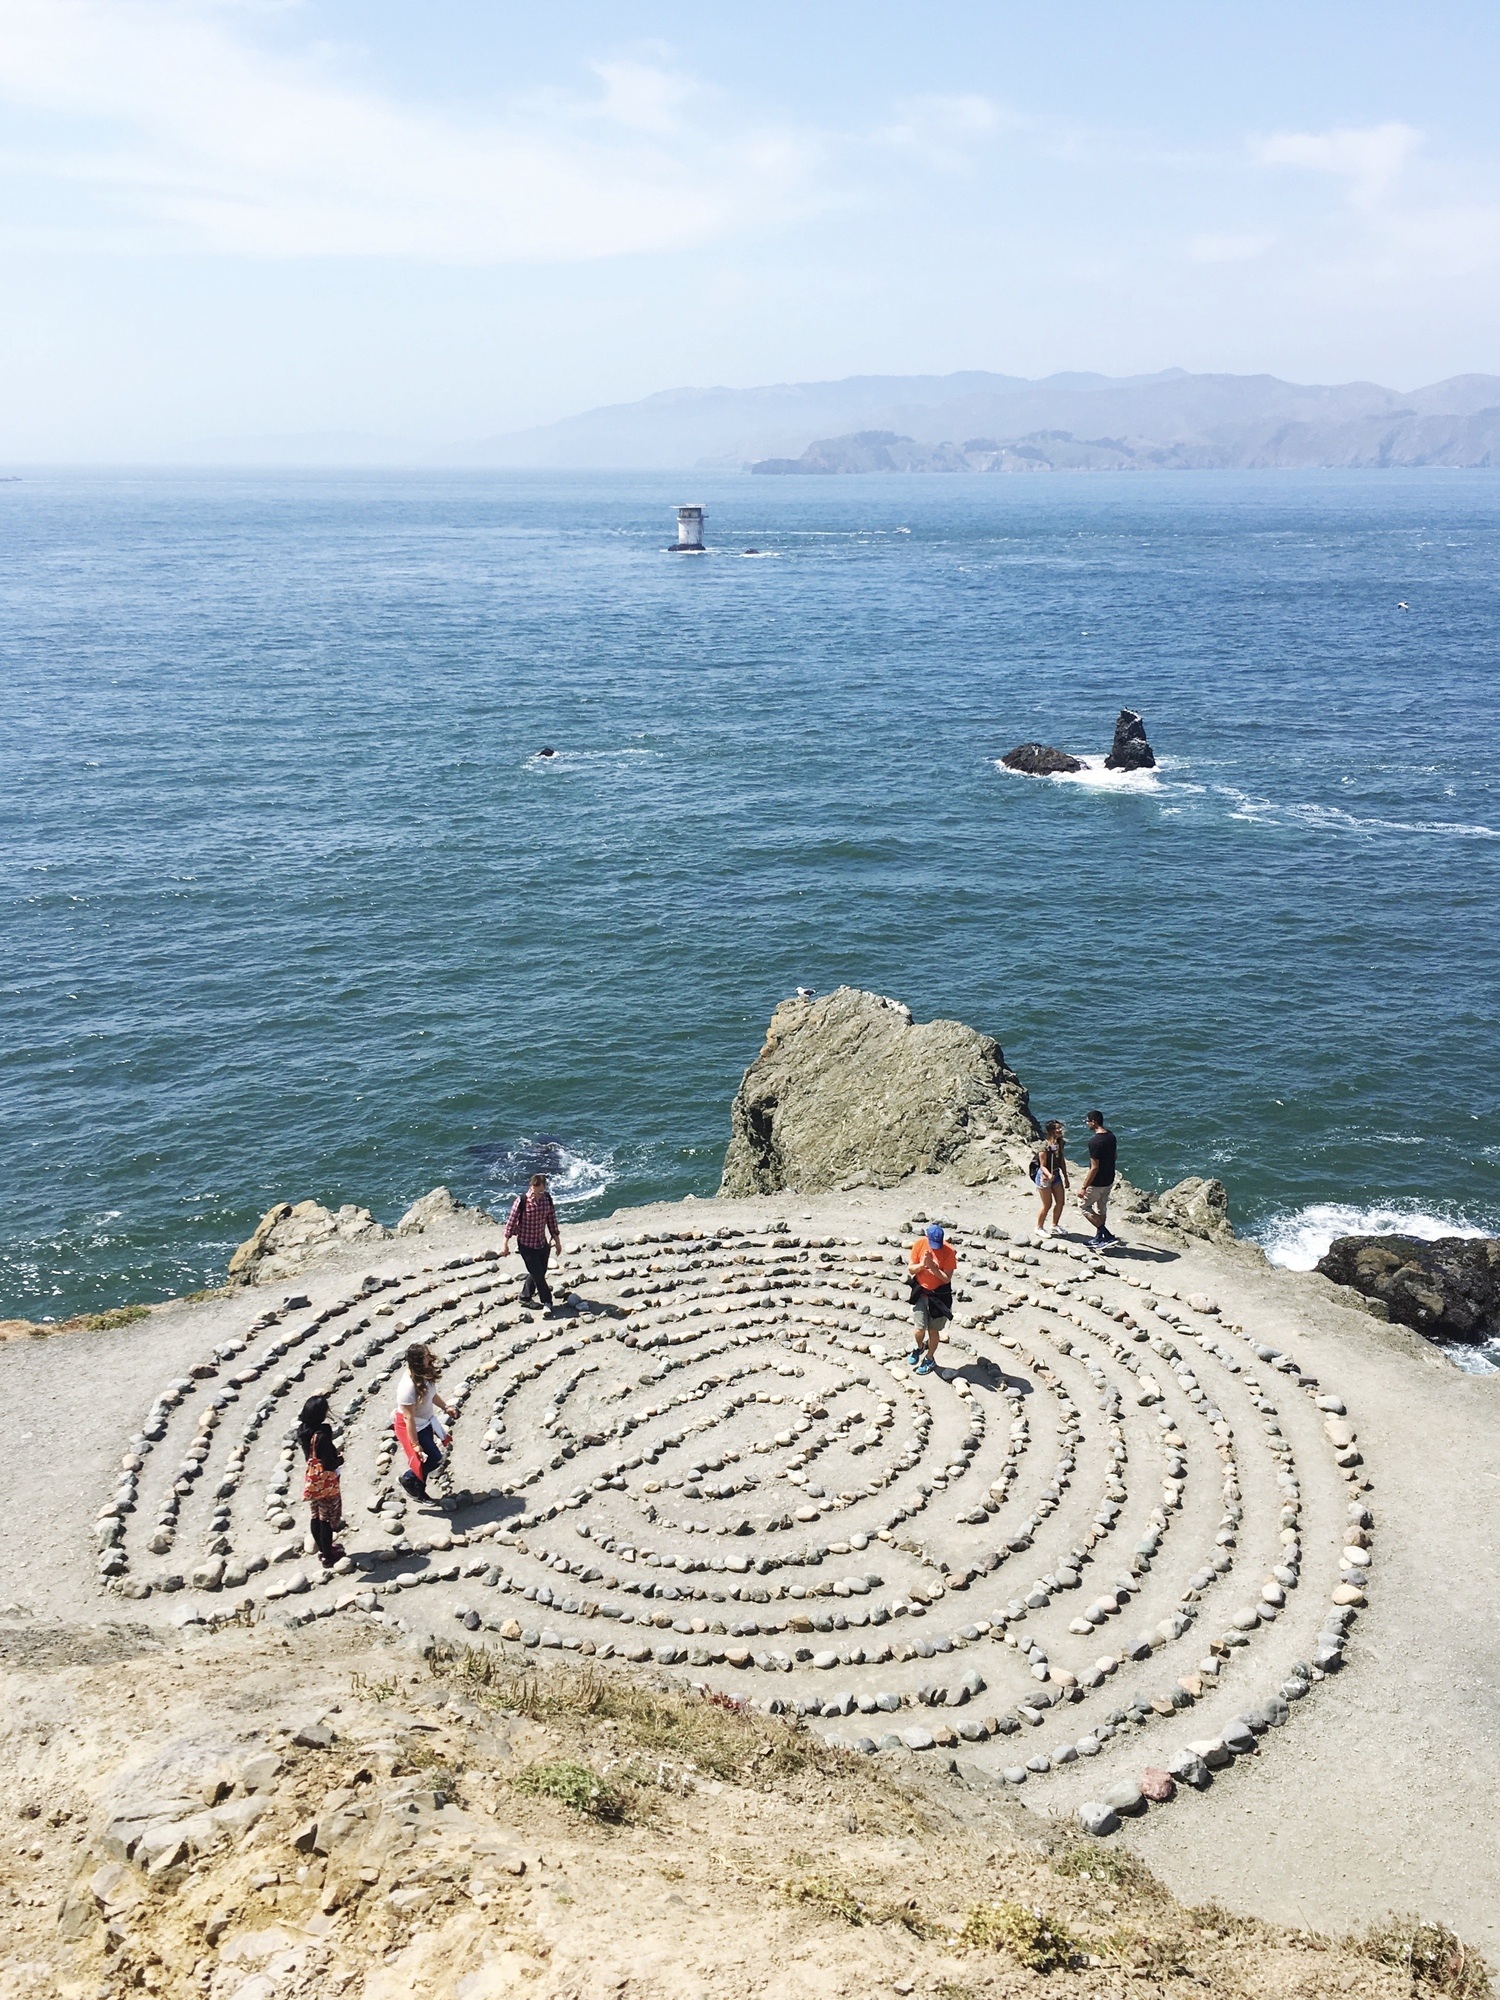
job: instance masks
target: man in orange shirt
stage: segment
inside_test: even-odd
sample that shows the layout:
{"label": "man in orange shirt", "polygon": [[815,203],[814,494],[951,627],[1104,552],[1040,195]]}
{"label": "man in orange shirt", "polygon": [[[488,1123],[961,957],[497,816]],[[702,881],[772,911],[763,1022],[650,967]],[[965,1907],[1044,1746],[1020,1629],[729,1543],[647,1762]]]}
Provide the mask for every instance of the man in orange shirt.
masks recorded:
{"label": "man in orange shirt", "polygon": [[933,1223],[913,1242],[909,1254],[910,1298],[917,1329],[917,1344],[908,1359],[917,1374],[930,1374],[934,1371],[937,1346],[953,1312],[952,1278],[956,1267],[956,1252],[946,1241],[942,1226]]}

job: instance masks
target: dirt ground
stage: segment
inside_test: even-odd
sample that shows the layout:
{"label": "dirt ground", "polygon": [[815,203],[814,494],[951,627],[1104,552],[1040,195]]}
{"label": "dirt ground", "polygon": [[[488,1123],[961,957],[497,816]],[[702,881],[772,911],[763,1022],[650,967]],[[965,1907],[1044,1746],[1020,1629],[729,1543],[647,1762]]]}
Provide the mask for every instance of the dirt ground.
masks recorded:
{"label": "dirt ground", "polygon": [[[1429,1989],[1375,1956],[1326,1942],[1412,1912],[1500,1965],[1500,1850],[1492,1825],[1499,1782],[1500,1378],[1465,1377],[1417,1338],[1352,1308],[1322,1282],[1273,1270],[1249,1247],[1145,1236],[1181,1290],[1211,1289],[1244,1325],[1274,1329],[1350,1400],[1379,1513],[1378,1565],[1346,1669],[1319,1687],[1270,1748],[1209,1793],[1130,1823],[1087,1864],[1077,1834],[987,1784],[965,1784],[932,1759],[861,1762],[803,1741],[795,1757],[772,1746],[765,1782],[686,1770],[682,1758],[646,1757],[635,1721],[562,1708],[539,1716],[434,1675],[403,1641],[326,1622],[288,1633],[270,1621],[185,1641],[167,1600],[131,1605],[99,1589],[89,1525],[119,1466],[121,1442],[161,1382],[243,1328],[266,1301],[252,1293],[168,1306],[131,1325],[0,1345],[0,1373],[21,1434],[0,1465],[7,1548],[0,1565],[0,1647],[6,1674],[0,1848],[7,1858],[1,1993],[199,1992],[258,2000],[304,1991],[447,1996],[775,1993],[1009,1993],[1392,1994]],[[252,1742],[282,1758],[265,1810],[154,1876],[107,1852],[106,1815],[135,1785],[165,1796],[175,1766],[192,1766],[193,1801],[227,1780],[220,1807],[262,1798],[236,1772]],[[1020,1198],[926,1182],[887,1195],[656,1207],[590,1229],[784,1215],[837,1229],[905,1216],[919,1197],[928,1213],[1024,1228]],[[415,1848],[389,1845],[400,1799],[366,1817],[347,1855],[294,1845],[329,1793],[389,1794],[427,1769]],[[623,1770],[618,1821],[515,1787],[517,1770],[560,1759]],[[481,1237],[460,1232],[329,1261],[306,1277],[314,1302],[358,1272],[439,1259]],[[1035,1936],[1038,1907],[1076,1937],[1055,1972],[1026,1971],[1015,1938]],[[302,1723],[326,1717],[337,1741],[325,1750],[290,1745]],[[1437,1967],[1453,1992],[1473,1977],[1474,1957]],[[196,1775],[213,1747],[227,1760],[220,1779]],[[436,1840],[430,1882],[410,1858]]]}

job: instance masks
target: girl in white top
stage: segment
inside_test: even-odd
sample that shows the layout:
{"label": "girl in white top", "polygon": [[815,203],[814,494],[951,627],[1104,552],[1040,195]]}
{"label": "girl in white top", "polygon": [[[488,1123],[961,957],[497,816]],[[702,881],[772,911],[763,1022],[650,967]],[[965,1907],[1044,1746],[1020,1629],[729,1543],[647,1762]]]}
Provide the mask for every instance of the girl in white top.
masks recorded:
{"label": "girl in white top", "polygon": [[443,1453],[436,1435],[438,1411],[451,1420],[453,1409],[436,1393],[435,1384],[441,1367],[430,1348],[414,1342],[405,1353],[405,1369],[398,1382],[393,1427],[408,1462],[408,1470],[400,1475],[400,1484],[416,1498],[425,1500],[427,1481],[442,1463]]}

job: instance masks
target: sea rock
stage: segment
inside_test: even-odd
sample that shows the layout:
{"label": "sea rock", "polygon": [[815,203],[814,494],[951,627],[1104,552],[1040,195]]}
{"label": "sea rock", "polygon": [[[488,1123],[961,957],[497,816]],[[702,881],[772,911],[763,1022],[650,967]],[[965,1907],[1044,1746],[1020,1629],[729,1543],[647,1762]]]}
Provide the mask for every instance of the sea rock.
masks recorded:
{"label": "sea rock", "polygon": [[1234,1232],[1229,1219],[1227,1190],[1221,1180],[1193,1176],[1148,1199],[1145,1218],[1156,1225],[1176,1229],[1187,1234],[1214,1240],[1230,1239]]}
{"label": "sea rock", "polygon": [[1155,767],[1156,760],[1145,734],[1142,717],[1136,711],[1121,709],[1117,720],[1111,750],[1105,761],[1105,768],[1115,770],[1135,770]]}
{"label": "sea rock", "polygon": [[268,1210],[251,1236],[236,1249],[227,1268],[230,1284],[246,1285],[283,1280],[300,1271],[321,1250],[342,1244],[386,1240],[391,1232],[378,1223],[369,1210],[348,1204],[332,1211],[311,1200],[294,1204],[281,1203]]}
{"label": "sea rock", "polygon": [[732,1132],[719,1193],[743,1197],[789,1189],[812,1192],[855,1186],[891,1186],[920,1171],[942,1172],[970,1185],[1012,1178],[1039,1134],[1025,1090],[995,1040],[953,1020],[915,1024],[909,1007],[872,993],[844,986],[821,998],[785,1000],[772,1015],[764,1047],[745,1075],[731,1111]]}
{"label": "sea rock", "polygon": [[424,1233],[430,1227],[461,1218],[486,1219],[482,1212],[456,1200],[446,1186],[438,1186],[412,1204],[395,1225],[394,1236],[401,1237]]}
{"label": "sea rock", "polygon": [[1077,772],[1084,768],[1081,760],[1059,749],[1036,742],[1028,742],[1017,746],[1001,758],[1001,763],[1008,769],[1028,775],[1049,776]]}
{"label": "sea rock", "polygon": [[1337,1237],[1316,1267],[1321,1274],[1385,1305],[1391,1318],[1435,1339],[1477,1342],[1500,1333],[1500,1238],[1443,1237],[1430,1242],[1398,1235],[1358,1236]]}

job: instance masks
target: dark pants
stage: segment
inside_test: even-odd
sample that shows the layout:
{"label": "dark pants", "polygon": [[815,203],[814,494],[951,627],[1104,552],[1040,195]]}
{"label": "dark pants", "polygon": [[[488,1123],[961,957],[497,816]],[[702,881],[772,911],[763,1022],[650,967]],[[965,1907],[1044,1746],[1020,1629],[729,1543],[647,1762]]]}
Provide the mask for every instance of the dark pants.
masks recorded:
{"label": "dark pants", "polygon": [[437,1446],[431,1426],[424,1425],[417,1430],[416,1441],[423,1465],[423,1472],[420,1481],[409,1468],[400,1475],[399,1482],[408,1493],[420,1498],[426,1498],[426,1482],[443,1462],[443,1455]]}
{"label": "dark pants", "polygon": [[547,1272],[551,1251],[551,1244],[545,1243],[537,1247],[517,1246],[529,1275],[522,1285],[521,1298],[525,1301],[532,1296],[533,1286],[544,1307],[551,1307],[555,1301],[547,1280]]}

